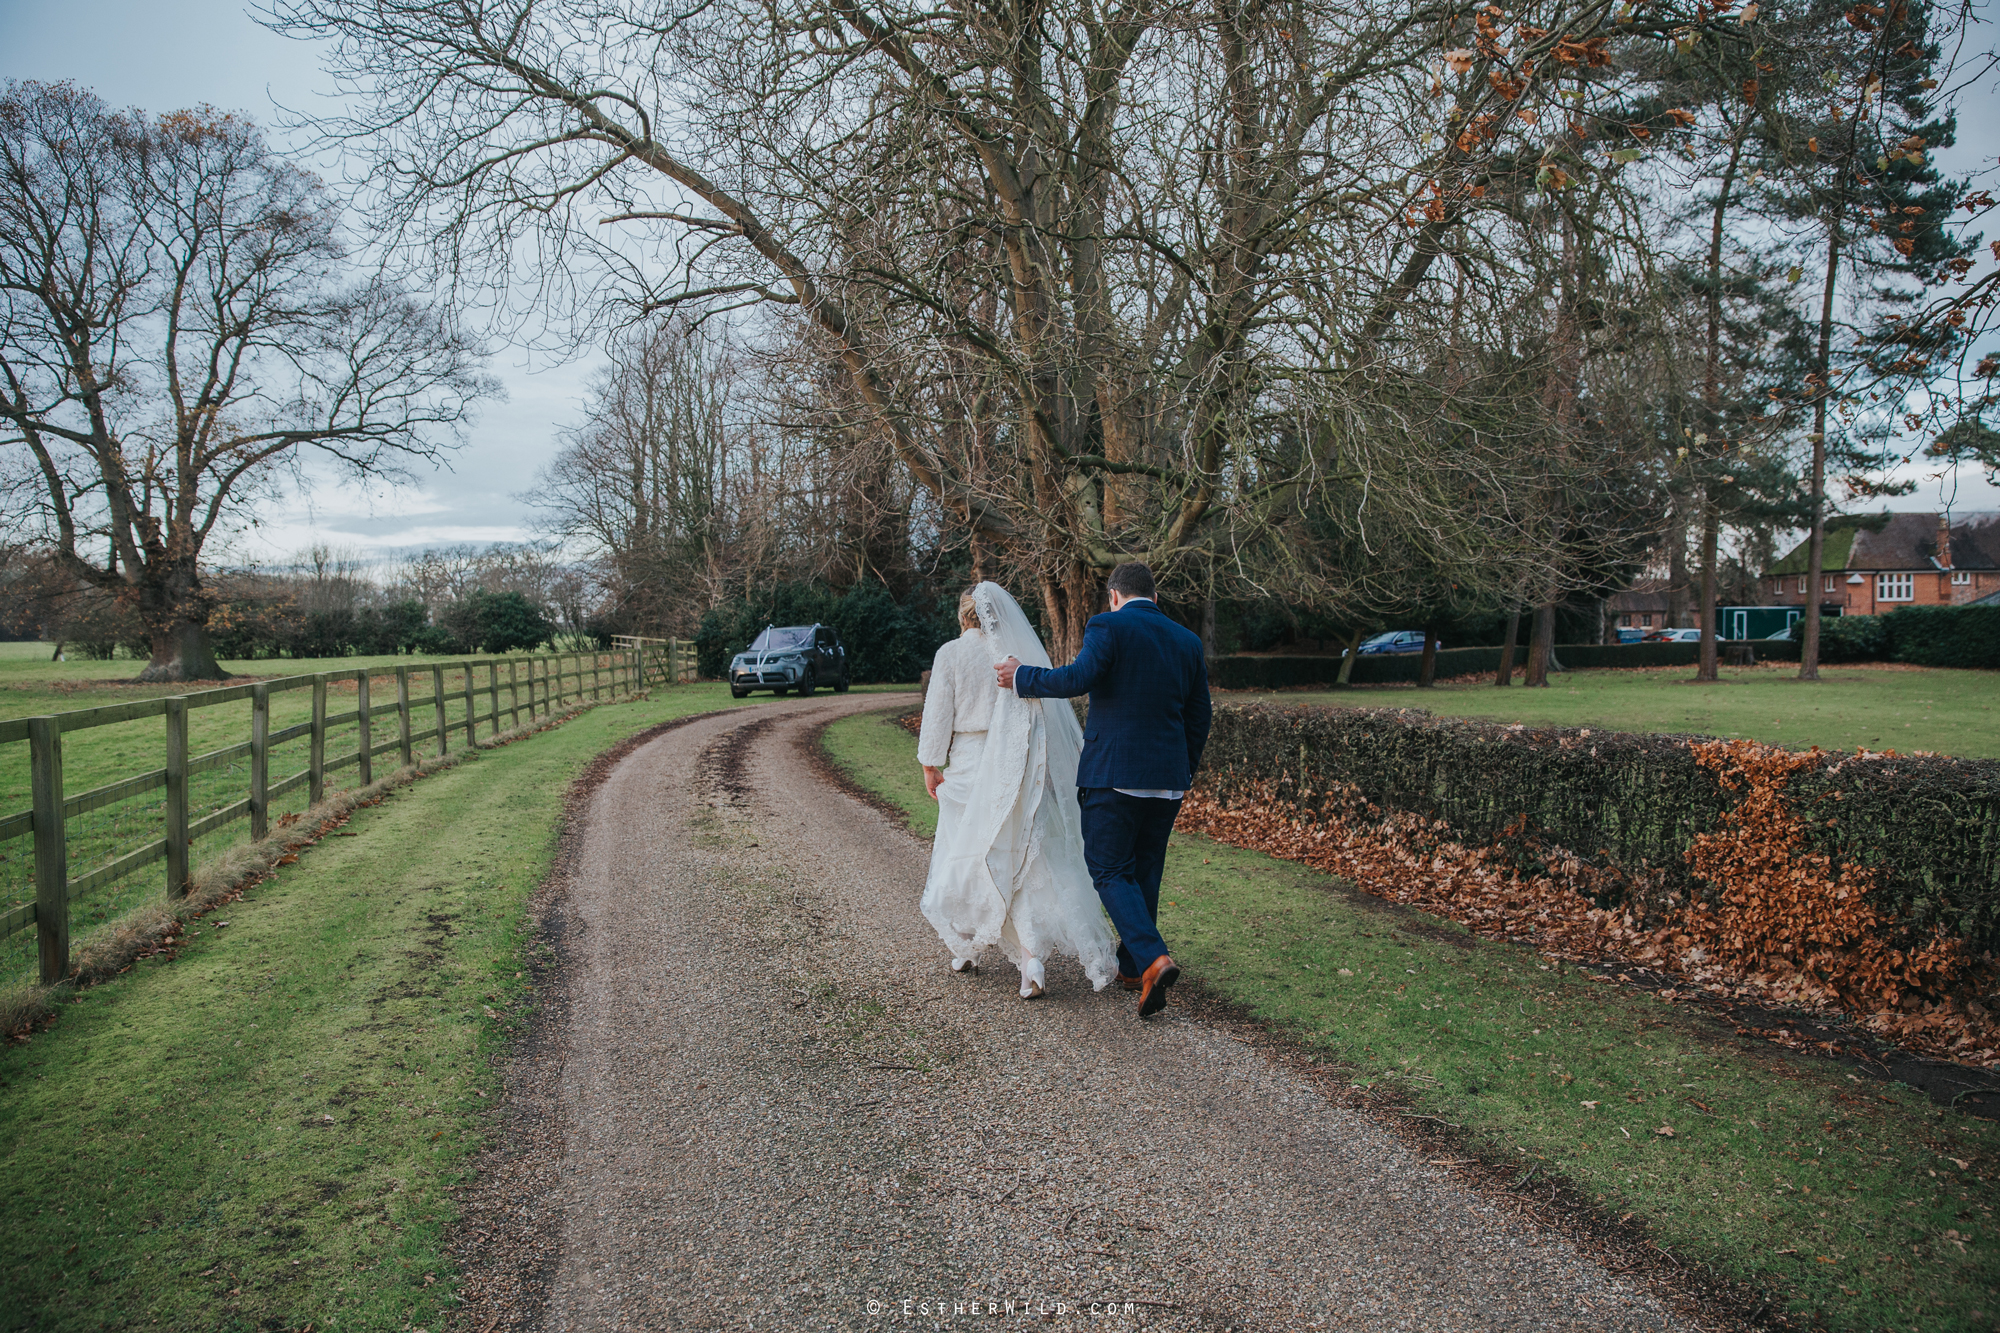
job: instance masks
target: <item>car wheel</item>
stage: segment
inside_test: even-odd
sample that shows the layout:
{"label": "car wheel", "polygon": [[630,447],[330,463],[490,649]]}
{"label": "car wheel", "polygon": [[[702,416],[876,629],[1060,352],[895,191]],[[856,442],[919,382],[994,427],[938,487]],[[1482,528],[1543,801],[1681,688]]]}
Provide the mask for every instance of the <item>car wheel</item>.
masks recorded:
{"label": "car wheel", "polygon": [[809,667],[796,686],[796,692],[799,697],[810,697],[816,689],[816,679],[814,671]]}
{"label": "car wheel", "polygon": [[747,689],[744,689],[731,686],[731,696],[736,699],[741,699],[747,696],[751,692]]}
{"label": "car wheel", "polygon": [[782,696],[788,693],[789,687],[785,686],[777,686],[772,689],[773,696]]}
{"label": "car wheel", "polygon": [[833,687],[834,691],[839,694],[844,694],[848,692],[850,685],[850,680],[844,672],[842,676],[839,680]]}

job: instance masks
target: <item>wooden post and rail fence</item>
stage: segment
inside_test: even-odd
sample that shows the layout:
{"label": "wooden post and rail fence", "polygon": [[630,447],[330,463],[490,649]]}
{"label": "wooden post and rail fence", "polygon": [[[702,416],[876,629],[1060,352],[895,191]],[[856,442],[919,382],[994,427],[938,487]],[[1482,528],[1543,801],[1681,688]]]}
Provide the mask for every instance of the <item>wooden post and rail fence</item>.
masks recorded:
{"label": "wooden post and rail fence", "polygon": [[[193,842],[247,817],[253,841],[268,836],[273,802],[303,785],[311,806],[324,798],[329,776],[354,767],[359,787],[373,782],[375,758],[393,752],[399,766],[411,766],[423,747],[447,755],[458,737],[469,747],[486,725],[488,737],[545,716],[572,702],[634,693],[650,684],[679,684],[693,679],[693,645],[669,639],[620,642],[610,651],[429,662],[301,675],[76,711],[0,721],[0,748],[24,743],[29,750],[33,808],[0,816],[0,843],[32,837],[34,900],[0,908],[0,940],[32,926],[37,930],[40,981],[53,985],[70,971],[71,901],[163,859],[167,897],[184,897],[191,885]],[[68,733],[155,717],[164,719],[164,766],[71,796],[64,791],[62,738]],[[70,878],[70,819],[163,789],[163,819],[157,835],[77,877]],[[202,754],[190,754],[188,724],[191,711],[249,699],[249,738]],[[191,780],[248,760],[245,796],[196,818],[191,817]],[[279,729],[270,726],[273,695],[311,690],[310,719]],[[299,738],[310,741],[305,767],[273,777],[272,749]],[[355,708],[329,714],[328,688],[354,683]],[[355,745],[328,754],[328,730],[355,724]],[[423,724],[411,686],[413,676],[430,684],[430,724]],[[460,706],[448,709],[446,672],[463,672]],[[395,703],[372,698],[370,681],[395,680]]]}
{"label": "wooden post and rail fence", "polygon": [[611,640],[615,649],[631,651],[638,654],[642,685],[656,683],[672,685],[690,683],[696,679],[696,652],[694,642],[684,639],[617,635]]}

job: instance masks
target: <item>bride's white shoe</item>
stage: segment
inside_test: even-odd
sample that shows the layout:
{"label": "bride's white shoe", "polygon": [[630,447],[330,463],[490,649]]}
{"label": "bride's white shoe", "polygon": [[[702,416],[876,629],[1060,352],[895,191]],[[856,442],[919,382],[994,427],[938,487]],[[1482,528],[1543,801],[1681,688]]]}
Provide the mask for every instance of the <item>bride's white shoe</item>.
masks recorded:
{"label": "bride's white shoe", "polygon": [[978,967],[972,960],[960,957],[954,957],[950,965],[952,972],[970,975],[978,975]]}
{"label": "bride's white shoe", "polygon": [[1040,959],[1028,958],[1021,962],[1020,967],[1022,976],[1020,994],[1023,999],[1031,999],[1041,997],[1045,992],[1045,969]]}

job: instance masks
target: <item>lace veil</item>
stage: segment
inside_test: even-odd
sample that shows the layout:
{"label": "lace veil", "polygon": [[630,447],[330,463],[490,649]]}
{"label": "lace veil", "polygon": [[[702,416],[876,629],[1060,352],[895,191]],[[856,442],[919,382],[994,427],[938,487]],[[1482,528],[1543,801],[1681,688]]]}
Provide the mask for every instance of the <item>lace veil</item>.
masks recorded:
{"label": "lace veil", "polygon": [[[995,663],[1012,656],[1025,665],[1048,668],[1053,664],[1042,642],[1019,603],[1001,586],[990,581],[977,584],[972,598]],[[1074,803],[1075,776],[1082,743],[1081,728],[1067,699],[1021,700],[1010,691],[1002,691],[1003,700],[1041,709],[1047,731],[1047,762],[1051,783]]]}

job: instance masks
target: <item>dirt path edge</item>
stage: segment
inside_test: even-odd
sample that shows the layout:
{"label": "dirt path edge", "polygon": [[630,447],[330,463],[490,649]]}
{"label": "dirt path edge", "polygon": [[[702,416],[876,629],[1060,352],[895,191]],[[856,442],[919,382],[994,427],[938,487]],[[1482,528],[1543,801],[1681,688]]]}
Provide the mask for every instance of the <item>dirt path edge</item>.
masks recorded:
{"label": "dirt path edge", "polygon": [[694,713],[649,727],[617,743],[591,760],[566,789],[551,867],[528,904],[529,937],[521,952],[532,990],[526,1023],[497,1059],[502,1093],[479,1119],[483,1145],[472,1164],[469,1183],[454,1188],[460,1210],[445,1247],[459,1269],[461,1304],[444,1326],[446,1333],[539,1333],[546,1328],[549,1291],[562,1256],[560,1215],[553,1203],[565,1138],[561,1089],[566,1057],[563,1039],[570,1013],[574,928],[564,908],[590,801],[617,766],[647,743],[682,727],[745,710],[727,709]]}

